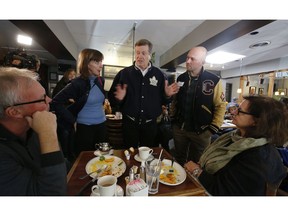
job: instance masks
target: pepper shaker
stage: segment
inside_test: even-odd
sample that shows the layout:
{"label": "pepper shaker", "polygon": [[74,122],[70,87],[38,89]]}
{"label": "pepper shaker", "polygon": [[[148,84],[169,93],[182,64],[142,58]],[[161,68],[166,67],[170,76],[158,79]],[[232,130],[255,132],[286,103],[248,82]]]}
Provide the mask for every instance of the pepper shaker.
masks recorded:
{"label": "pepper shaker", "polygon": [[134,172],[133,168],[130,168],[129,173],[129,182],[133,181],[134,179]]}

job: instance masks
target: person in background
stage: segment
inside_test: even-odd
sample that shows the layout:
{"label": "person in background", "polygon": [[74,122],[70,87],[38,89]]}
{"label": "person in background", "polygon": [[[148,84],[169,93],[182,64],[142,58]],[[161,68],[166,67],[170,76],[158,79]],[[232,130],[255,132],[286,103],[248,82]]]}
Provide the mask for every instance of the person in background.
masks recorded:
{"label": "person in background", "polygon": [[46,95],[50,96],[48,88],[48,84],[47,79],[45,83],[45,79],[46,73],[42,73],[45,72],[40,70],[41,64],[41,62],[38,56],[37,55],[33,55],[33,56],[35,60],[35,67],[33,68],[27,68],[30,70],[39,74],[39,82],[45,90],[46,94]]}
{"label": "person in background", "polygon": [[[282,158],[283,162],[287,169],[287,172],[288,170],[288,140],[287,142],[283,144],[283,147],[279,147],[278,150]],[[286,194],[283,194],[287,196],[288,195],[288,171],[285,178],[283,180],[279,188],[286,192]],[[282,96],[279,101],[284,104],[287,108],[288,110],[288,100],[287,96]]]}
{"label": "person in background", "polygon": [[283,105],[284,103],[287,108],[288,106],[288,98],[283,96],[284,97],[281,97],[279,101],[283,103]]}
{"label": "person in background", "polygon": [[49,111],[49,103],[51,100],[45,93],[44,89],[39,83],[37,74],[29,70],[6,67],[0,68],[0,195],[7,195],[12,196],[19,195],[23,196],[32,195],[66,195],[66,166],[63,155],[58,144],[56,129],[57,125],[55,115]]}
{"label": "person in background", "polygon": [[167,103],[167,99],[178,92],[179,87],[174,83],[168,86],[168,82],[163,72],[152,64],[151,60],[152,49],[153,45],[148,39],[141,39],[135,43],[135,61],[133,65],[125,68],[118,73],[117,74],[114,79],[111,87],[108,93],[108,97],[112,107],[119,107],[119,111],[122,112],[123,118],[123,133],[125,148],[143,146],[147,146],[151,147],[154,146],[154,141],[157,131],[157,126],[156,119],[162,112],[162,105]]}
{"label": "person in background", "polygon": [[189,160],[198,161],[205,148],[210,144],[212,135],[218,131],[223,122],[226,107],[225,98],[223,91],[222,83],[219,77],[203,69],[207,53],[206,47],[193,47],[188,53],[186,60],[186,72],[182,74],[177,78],[177,82],[182,85],[177,95],[175,95],[171,104],[171,116],[173,124],[173,135],[175,147],[175,155],[176,161],[182,165]]}
{"label": "person in background", "polygon": [[170,153],[169,142],[173,137],[172,131],[171,122],[169,115],[169,111],[168,110],[169,104],[167,105],[162,105],[162,111],[161,115],[157,118],[157,133],[155,139],[155,145],[160,144],[161,144],[161,148],[162,146],[166,151]]}
{"label": "person in background", "polygon": [[[67,129],[72,131],[76,122],[75,143],[75,157],[82,151],[95,150],[95,143],[106,142],[106,126],[105,124],[106,118],[103,107],[105,99],[104,83],[104,79],[100,76],[103,66],[102,62],[104,58],[103,54],[99,51],[94,49],[83,49],[79,55],[77,63],[77,74],[81,75],[74,79],[52,99],[51,106],[52,110],[56,113],[58,120],[58,124]],[[75,102],[67,107],[66,103],[69,99],[73,99]]]}
{"label": "person in background", "polygon": [[232,112],[233,112],[239,107],[238,103],[237,105],[234,103],[228,103],[226,107],[225,117],[223,118],[230,120],[232,119]]}
{"label": "person in background", "polygon": [[230,195],[273,195],[284,177],[288,174],[287,173],[275,146],[282,146],[288,139],[288,110],[283,104],[273,98],[261,96],[246,96],[238,108],[233,112],[233,123],[237,126],[237,130],[225,134],[221,136],[214,142],[206,148],[198,163],[195,161],[190,161],[185,164],[185,168],[194,175],[211,195],[221,195],[225,196]]}
{"label": "person in background", "polygon": [[66,70],[63,76],[57,84],[53,91],[52,96],[52,98],[56,96],[55,95],[63,89],[67,84],[71,82],[71,80],[75,78],[76,77],[76,73],[75,69],[71,68],[70,68]]}
{"label": "person in background", "polygon": [[[63,124],[58,124],[57,131],[59,141],[61,145],[62,150],[64,154],[64,155],[71,164],[75,159],[75,155],[73,147],[74,145],[74,137],[75,133],[74,128],[70,128],[69,130],[61,125]],[[52,98],[56,96],[61,90],[67,86],[71,81],[73,79],[76,77],[76,73],[75,69],[71,68],[70,68],[65,71],[65,72],[63,76],[59,82],[57,84],[52,94]],[[74,99],[70,98],[66,101],[66,106],[68,106],[74,103]]]}

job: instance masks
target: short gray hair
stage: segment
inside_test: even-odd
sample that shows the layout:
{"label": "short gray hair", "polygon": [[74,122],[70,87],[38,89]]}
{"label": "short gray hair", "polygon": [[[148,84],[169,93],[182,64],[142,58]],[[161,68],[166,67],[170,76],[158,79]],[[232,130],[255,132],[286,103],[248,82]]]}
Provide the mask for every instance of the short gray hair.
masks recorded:
{"label": "short gray hair", "polygon": [[31,71],[26,69],[20,69],[13,67],[0,67],[0,118],[4,117],[4,112],[5,108],[21,101],[23,96],[22,92],[29,88],[31,84],[33,81],[37,81],[39,77],[37,73]]}

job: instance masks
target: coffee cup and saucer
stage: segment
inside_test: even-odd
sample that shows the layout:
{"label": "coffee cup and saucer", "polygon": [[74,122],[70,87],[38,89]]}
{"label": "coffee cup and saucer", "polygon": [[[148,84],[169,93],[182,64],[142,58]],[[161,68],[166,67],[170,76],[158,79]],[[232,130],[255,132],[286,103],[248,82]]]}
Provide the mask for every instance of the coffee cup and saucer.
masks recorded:
{"label": "coffee cup and saucer", "polygon": [[139,162],[147,161],[147,160],[149,161],[153,159],[155,157],[151,154],[153,153],[153,149],[150,148],[145,146],[141,146],[143,147],[139,147],[138,150],[138,155],[137,153],[134,157],[134,159]]}
{"label": "coffee cup and saucer", "polygon": [[105,175],[107,176],[103,176],[98,179],[97,185],[93,185],[91,189],[91,195],[89,196],[124,196],[124,191],[122,187],[117,184],[117,177],[110,175]]}

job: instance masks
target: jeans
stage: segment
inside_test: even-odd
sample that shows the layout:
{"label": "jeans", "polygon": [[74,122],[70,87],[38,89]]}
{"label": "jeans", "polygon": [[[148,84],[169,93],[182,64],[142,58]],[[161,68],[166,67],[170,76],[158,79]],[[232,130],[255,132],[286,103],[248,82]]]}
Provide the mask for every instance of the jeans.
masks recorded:
{"label": "jeans", "polygon": [[173,125],[173,135],[175,147],[175,155],[176,161],[182,165],[182,166],[187,162],[191,160],[197,163],[206,147],[211,143],[211,139],[212,133],[208,130],[207,130],[200,134],[183,130],[177,125]]}

